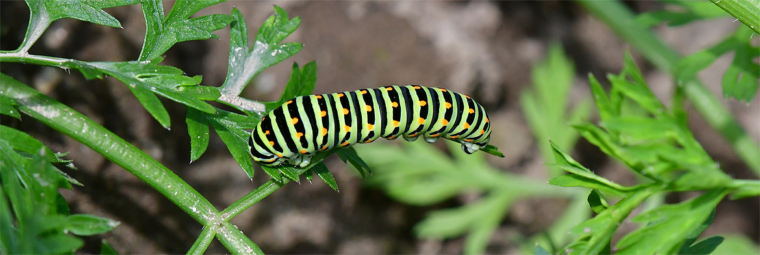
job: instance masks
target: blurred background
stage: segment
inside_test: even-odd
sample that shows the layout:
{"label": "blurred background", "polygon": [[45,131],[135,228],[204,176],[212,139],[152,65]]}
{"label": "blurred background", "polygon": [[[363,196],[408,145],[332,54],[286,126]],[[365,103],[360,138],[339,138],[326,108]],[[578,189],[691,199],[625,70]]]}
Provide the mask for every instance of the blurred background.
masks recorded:
{"label": "blurred background", "polygon": [[[630,49],[652,90],[668,105],[674,87],[671,76],[651,66],[608,28],[571,1],[228,1],[203,10],[198,14],[228,13],[235,6],[244,14],[250,38],[278,4],[292,17],[301,16],[301,27],[285,41],[305,43],[302,52],[261,73],[241,96],[260,101],[276,101],[290,76],[293,61],[303,65],[315,59],[318,66],[316,94],[398,84],[415,84],[440,87],[471,95],[487,109],[494,127],[491,143],[500,148],[506,158],[484,157],[495,171],[514,174],[543,183],[551,176],[540,149],[549,137],[537,138],[521,108],[521,93],[532,88],[531,68],[545,58],[552,43],[560,43],[574,67],[567,97],[570,109],[590,101],[587,73],[601,77],[622,70],[624,51]],[[462,253],[466,235],[443,238],[417,238],[416,225],[436,210],[467,206],[484,196],[482,190],[463,191],[436,203],[412,203],[397,200],[378,185],[365,185],[373,178],[382,178],[382,170],[365,180],[334,155],[325,161],[341,189],[336,193],[320,180],[289,184],[231,220],[267,253],[318,253],[363,254],[402,253],[447,254]],[[269,179],[261,170],[249,181],[216,134],[212,136],[208,152],[190,165],[190,142],[184,121],[185,106],[161,98],[172,119],[172,130],[163,129],[124,86],[114,78],[87,81],[79,74],[48,67],[2,63],[1,71],[81,112],[151,155],[184,179],[221,210]],[[121,221],[122,225],[103,236],[119,253],[185,253],[202,229],[201,225],[143,182],[85,146],[29,118],[10,124],[35,136],[55,151],[65,151],[80,170],[69,174],[85,185],[64,193],[74,213],[88,213]],[[145,30],[140,5],[105,9],[122,23],[123,30],[67,19],[54,22],[30,53],[92,61],[132,61],[139,55]],[[487,240],[486,253],[503,254],[523,253],[522,245],[551,226],[571,204],[568,196],[514,200]],[[220,86],[226,77],[230,29],[217,30],[218,40],[181,42],[167,52],[163,64],[178,67],[190,75],[203,75],[203,85]],[[656,33],[684,56],[723,40],[740,23],[724,18],[675,27],[655,26]],[[714,222],[703,236],[731,233],[745,235],[756,242],[760,237],[760,203],[756,198],[721,202]],[[718,133],[707,125],[692,108],[689,121],[695,136],[725,171],[735,178],[757,179]],[[634,175],[618,162],[608,159],[601,151],[581,138],[569,148],[580,163],[614,182],[626,185],[637,183]],[[23,40],[28,21],[28,9],[24,1],[0,1],[0,50],[15,49]],[[749,104],[721,98],[756,143],[760,143],[760,104],[757,97]],[[732,59],[729,53],[698,75],[715,95],[721,95],[721,78]],[[656,1],[631,1],[625,3],[637,13],[664,8]],[[393,150],[394,144],[359,145],[357,151],[366,159],[379,149]],[[88,237],[84,252],[98,252],[101,237]],[[665,198],[668,203],[691,198],[695,194],[672,194]],[[208,253],[226,253],[226,249],[215,240]],[[590,107],[589,120],[597,120],[595,107]],[[447,152],[443,141],[433,145]],[[167,13],[173,1],[165,1]]]}

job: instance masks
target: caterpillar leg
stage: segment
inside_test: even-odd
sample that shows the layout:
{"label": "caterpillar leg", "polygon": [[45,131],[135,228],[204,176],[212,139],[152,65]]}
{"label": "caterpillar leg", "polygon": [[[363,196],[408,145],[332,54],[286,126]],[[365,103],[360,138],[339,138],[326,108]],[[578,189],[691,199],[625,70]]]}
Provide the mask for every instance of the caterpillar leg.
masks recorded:
{"label": "caterpillar leg", "polygon": [[417,141],[418,137],[416,134],[412,136],[411,136],[404,134],[403,137],[406,141],[411,142]]}
{"label": "caterpillar leg", "polygon": [[312,157],[311,155],[301,154],[300,154],[293,160],[292,164],[300,168],[303,168],[309,165],[310,161]]}
{"label": "caterpillar leg", "polygon": [[434,143],[440,138],[438,137],[430,137],[426,136],[425,139],[426,142],[430,143]]}
{"label": "caterpillar leg", "polygon": [[477,151],[482,147],[479,145],[467,142],[462,142],[461,145],[462,149],[468,154],[471,154]]}

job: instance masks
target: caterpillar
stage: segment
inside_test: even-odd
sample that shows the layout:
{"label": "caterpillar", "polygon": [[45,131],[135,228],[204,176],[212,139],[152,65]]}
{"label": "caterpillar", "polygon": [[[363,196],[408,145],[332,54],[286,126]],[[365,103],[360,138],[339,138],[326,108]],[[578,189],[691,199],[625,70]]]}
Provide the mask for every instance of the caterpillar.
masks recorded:
{"label": "caterpillar", "polygon": [[328,94],[300,96],[286,102],[263,117],[251,133],[249,140],[251,156],[260,164],[273,167],[286,163],[299,167],[306,167],[315,153],[338,147],[347,147],[359,143],[370,143],[381,137],[391,140],[401,137],[410,142],[422,137],[429,143],[435,142],[441,137],[461,143],[462,148],[466,153],[471,154],[486,146],[489,142],[491,131],[489,120],[484,108],[468,96],[440,88],[406,85],[408,86],[389,86]]}

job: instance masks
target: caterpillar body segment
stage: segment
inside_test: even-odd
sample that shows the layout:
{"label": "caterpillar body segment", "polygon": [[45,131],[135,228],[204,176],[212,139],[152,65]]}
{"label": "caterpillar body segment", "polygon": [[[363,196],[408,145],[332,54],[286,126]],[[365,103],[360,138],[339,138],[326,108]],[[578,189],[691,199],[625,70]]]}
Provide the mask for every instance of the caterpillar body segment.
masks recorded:
{"label": "caterpillar body segment", "polygon": [[471,154],[488,144],[491,132],[490,122],[484,108],[468,96],[439,88],[430,88],[417,85],[390,86],[329,94],[298,96],[266,114],[250,134],[249,142],[252,158],[260,164],[268,166],[278,166],[285,163],[300,167],[306,167],[315,153],[338,147],[347,147],[359,143],[369,143],[381,137],[391,140],[401,137],[408,141],[414,141],[420,137],[431,143],[443,138],[459,142],[466,153]]}

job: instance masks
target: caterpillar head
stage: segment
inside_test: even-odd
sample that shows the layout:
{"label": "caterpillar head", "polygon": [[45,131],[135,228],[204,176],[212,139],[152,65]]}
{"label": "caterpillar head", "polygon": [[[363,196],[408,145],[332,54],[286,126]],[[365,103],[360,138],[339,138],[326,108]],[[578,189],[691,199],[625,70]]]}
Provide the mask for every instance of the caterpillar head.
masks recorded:
{"label": "caterpillar head", "polygon": [[250,150],[249,153],[254,160],[258,163],[265,166],[271,167],[275,167],[279,166],[287,160],[285,159],[273,154],[267,150],[259,147],[254,144],[252,136],[249,136],[249,140],[248,142]]}
{"label": "caterpillar head", "polygon": [[487,146],[490,140],[490,128],[487,133],[483,136],[474,141],[469,142],[465,141],[461,141],[461,146],[464,151],[468,154],[471,154]]}

